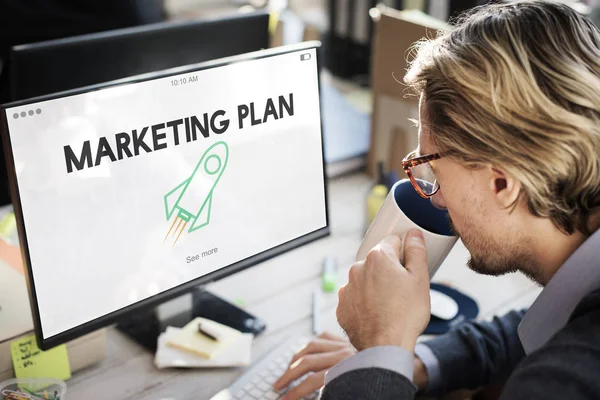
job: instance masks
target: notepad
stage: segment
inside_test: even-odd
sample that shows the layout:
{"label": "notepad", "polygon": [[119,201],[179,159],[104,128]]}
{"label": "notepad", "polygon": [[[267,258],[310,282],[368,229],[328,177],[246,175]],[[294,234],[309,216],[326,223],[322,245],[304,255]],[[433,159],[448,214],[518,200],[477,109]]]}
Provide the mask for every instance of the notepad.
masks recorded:
{"label": "notepad", "polygon": [[[239,339],[242,334],[241,332],[225,325],[204,318],[198,317],[191,321],[187,325],[168,337],[167,341],[167,345],[187,351],[208,359],[212,359],[218,355],[223,350]],[[204,326],[207,326],[212,331],[218,332],[220,340],[216,341],[211,339],[198,332],[198,327],[200,323]]]}
{"label": "notepad", "polygon": [[11,352],[16,378],[54,378],[64,380],[71,378],[71,373],[66,345],[61,345],[46,351],[39,350],[34,334],[11,342]]}
{"label": "notepad", "polygon": [[155,355],[155,366],[160,369],[169,367],[188,368],[217,367],[223,367],[246,366],[250,364],[251,360],[251,353],[253,338],[253,334],[249,333],[244,333],[239,336],[238,339],[232,342],[217,355],[211,359],[200,356],[194,353],[167,345],[167,342],[180,333],[181,328],[168,327],[166,331],[159,336],[157,351]]}

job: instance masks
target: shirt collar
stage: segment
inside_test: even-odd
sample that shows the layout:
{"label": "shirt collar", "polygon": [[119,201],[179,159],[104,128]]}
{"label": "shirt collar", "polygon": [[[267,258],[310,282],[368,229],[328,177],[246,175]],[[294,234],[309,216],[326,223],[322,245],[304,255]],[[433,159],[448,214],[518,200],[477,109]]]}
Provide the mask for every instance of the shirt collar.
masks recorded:
{"label": "shirt collar", "polygon": [[524,316],[518,328],[519,338],[527,355],[545,345],[557,332],[565,326],[578,303],[590,292],[600,286],[600,260],[598,256],[598,250],[600,246],[600,228],[582,244],[567,260],[553,276]]}

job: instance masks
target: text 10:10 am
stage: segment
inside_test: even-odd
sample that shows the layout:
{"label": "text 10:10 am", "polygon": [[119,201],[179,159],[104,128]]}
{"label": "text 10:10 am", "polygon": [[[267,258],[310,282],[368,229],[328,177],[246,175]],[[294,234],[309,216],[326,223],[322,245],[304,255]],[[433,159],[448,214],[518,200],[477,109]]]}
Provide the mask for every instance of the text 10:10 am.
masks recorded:
{"label": "text 10:10 am", "polygon": [[177,78],[170,81],[172,86],[176,86],[183,85],[190,83],[198,82],[198,77],[194,75],[191,75],[193,76]]}

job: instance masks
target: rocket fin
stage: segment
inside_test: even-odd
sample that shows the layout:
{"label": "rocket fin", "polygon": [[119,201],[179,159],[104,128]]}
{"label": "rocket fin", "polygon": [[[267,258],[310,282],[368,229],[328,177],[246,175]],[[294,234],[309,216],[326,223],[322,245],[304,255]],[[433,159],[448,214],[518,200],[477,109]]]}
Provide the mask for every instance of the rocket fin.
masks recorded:
{"label": "rocket fin", "polygon": [[209,224],[210,220],[210,216],[212,201],[212,191],[209,195],[207,200],[198,214],[190,227],[189,232],[192,232],[205,226]]}
{"label": "rocket fin", "polygon": [[164,198],[166,218],[168,220],[170,219],[180,198],[188,184],[189,178],[181,183],[176,187],[165,195]]}

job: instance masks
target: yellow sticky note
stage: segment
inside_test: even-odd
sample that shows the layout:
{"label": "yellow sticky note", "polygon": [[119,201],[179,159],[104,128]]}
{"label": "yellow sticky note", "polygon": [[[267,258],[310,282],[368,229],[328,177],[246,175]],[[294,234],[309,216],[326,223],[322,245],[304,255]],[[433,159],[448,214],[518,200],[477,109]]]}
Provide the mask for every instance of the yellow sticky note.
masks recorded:
{"label": "yellow sticky note", "polygon": [[270,35],[274,35],[276,29],[279,21],[279,13],[277,12],[271,12],[269,16],[268,30],[269,30]]}
{"label": "yellow sticky note", "polygon": [[[242,337],[242,333],[239,331],[227,326],[208,319],[197,317],[170,337],[167,342],[168,345],[187,351],[208,359],[214,359],[221,351],[237,341]],[[215,341],[206,337],[198,332],[198,325],[200,323],[219,334],[219,340]]]}
{"label": "yellow sticky note", "polygon": [[0,236],[7,238],[12,235],[12,234],[16,228],[16,218],[14,213],[10,212],[2,217],[0,220]]}
{"label": "yellow sticky note", "polygon": [[68,380],[71,376],[71,372],[66,345],[61,345],[46,351],[39,350],[34,334],[11,342],[11,352],[16,378],[54,378],[64,380]]}

